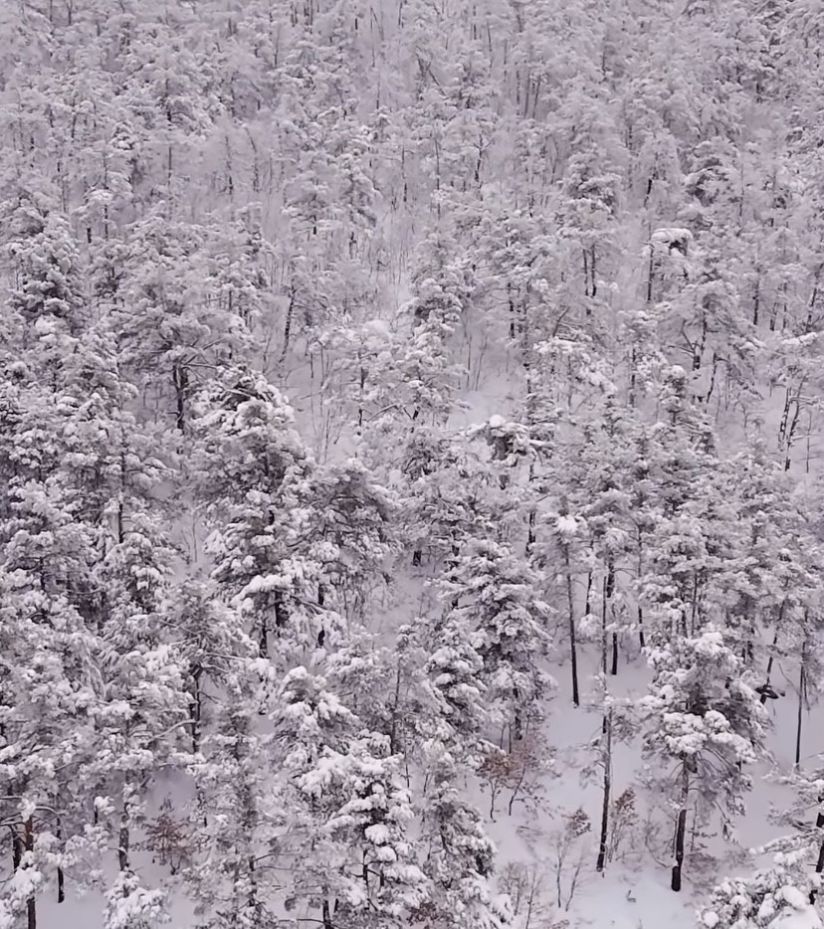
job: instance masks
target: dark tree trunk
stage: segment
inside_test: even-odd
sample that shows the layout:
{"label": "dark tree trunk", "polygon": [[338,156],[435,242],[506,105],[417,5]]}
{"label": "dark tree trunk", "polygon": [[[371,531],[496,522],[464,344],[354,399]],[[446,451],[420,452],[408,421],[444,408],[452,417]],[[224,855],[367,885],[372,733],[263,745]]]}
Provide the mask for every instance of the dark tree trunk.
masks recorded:
{"label": "dark tree trunk", "polygon": [[[57,868],[57,902],[62,904],[65,900],[65,879],[63,867],[59,866]],[[56,828],[56,837],[58,841],[62,840],[62,827],[60,822],[58,821]]]}
{"label": "dark tree trunk", "polygon": [[782,602],[778,615],[778,619],[767,664],[764,686],[761,693],[760,700],[761,704],[765,704],[769,696],[771,674],[774,663],[775,651],[777,645],[779,628],[784,609],[784,603]]}
{"label": "dark tree trunk", "polygon": [[571,675],[572,681],[572,697],[574,706],[580,706],[577,655],[574,602],[569,552],[569,545],[564,545],[563,550],[566,573],[566,581],[568,605],[568,625],[570,644]]}
{"label": "dark tree trunk", "polygon": [[[33,891],[27,899],[27,929],[36,929],[37,925],[36,894]],[[34,850],[34,832],[33,821],[30,816],[24,824],[24,850],[32,854]]]}
{"label": "dark tree trunk", "polygon": [[528,532],[525,552],[529,557],[536,540],[536,534],[535,530],[536,522],[536,511],[533,507],[529,512],[528,517]]}
{"label": "dark tree trunk", "polygon": [[604,770],[601,819],[599,846],[596,867],[597,872],[603,872],[605,868],[608,842],[609,816],[611,797],[611,763],[612,741],[612,710],[605,713],[604,722],[604,737],[603,760]]}
{"label": "dark tree trunk", "polygon": [[193,664],[190,668],[190,672],[192,681],[190,707],[191,723],[191,736],[193,753],[198,753],[200,744],[202,712],[201,682],[202,674],[202,667],[198,664]]}
{"label": "dark tree trunk", "polygon": [[677,892],[681,890],[682,884],[682,874],[685,851],[686,822],[688,809],[689,775],[686,762],[682,762],[682,784],[681,797],[675,836],[675,863],[672,870],[671,889]]}
{"label": "dark tree trunk", "polygon": [[509,313],[509,338],[514,340],[516,336],[516,320],[515,303],[512,294],[512,287],[510,282],[507,282],[507,289]]}
{"label": "dark tree trunk", "polygon": [[800,767],[802,733],[803,711],[806,689],[806,664],[804,650],[802,649],[801,663],[799,675],[799,687],[797,713],[797,723],[795,753],[795,766]]}
{"label": "dark tree trunk", "polygon": [[247,861],[247,869],[249,877],[249,884],[248,903],[253,912],[257,909],[257,879],[255,871],[255,861],[254,857],[250,856]]}
{"label": "dark tree trunk", "polygon": [[755,290],[753,298],[753,308],[752,323],[756,328],[759,324],[760,292],[760,269],[758,269],[755,285]]}
{"label": "dark tree trunk", "polygon": [[179,431],[183,432],[185,429],[185,409],[186,395],[189,383],[188,376],[188,372],[184,366],[176,364],[173,367],[173,381],[175,389],[176,407],[176,425]]}
{"label": "dark tree trunk", "polygon": [[367,370],[361,366],[359,374],[359,381],[360,387],[358,413],[358,428],[360,434],[363,424],[364,411],[362,402],[363,394],[367,377]]}
{"label": "dark tree trunk", "polygon": [[401,684],[401,677],[402,667],[399,660],[397,668],[394,698],[392,710],[390,735],[390,754],[395,755],[398,751],[398,726],[399,704]]}
{"label": "dark tree trunk", "polygon": [[130,832],[128,803],[124,798],[120,821],[118,848],[118,865],[121,872],[129,871]]}
{"label": "dark tree trunk", "polygon": [[608,671],[608,644],[607,621],[607,606],[609,597],[608,592],[608,580],[605,576],[603,584],[602,595],[601,642],[601,667],[605,679]]}
{"label": "dark tree trunk", "polygon": [[23,841],[16,827],[12,827],[12,855],[13,871],[16,872],[21,863],[23,851]]}
{"label": "dark tree trunk", "polygon": [[295,290],[293,284],[290,290],[290,296],[286,314],[284,326],[283,343],[280,359],[281,364],[285,360],[290,346],[291,332],[294,313],[295,301]]}
{"label": "dark tree trunk", "polygon": [[591,277],[590,292],[593,298],[597,296],[596,264],[596,252],[594,242],[590,248],[590,273]]}
{"label": "dark tree trunk", "polygon": [[289,613],[282,591],[275,591],[275,620],[278,631],[287,625],[289,618]]}

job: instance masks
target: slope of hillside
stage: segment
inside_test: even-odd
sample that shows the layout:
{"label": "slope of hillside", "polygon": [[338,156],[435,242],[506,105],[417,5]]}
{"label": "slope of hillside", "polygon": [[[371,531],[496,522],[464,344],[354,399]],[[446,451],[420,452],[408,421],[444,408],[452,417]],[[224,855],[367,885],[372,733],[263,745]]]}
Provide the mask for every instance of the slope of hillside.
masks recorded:
{"label": "slope of hillside", "polygon": [[0,14],[0,929],[155,929],[401,929],[653,929],[819,929],[824,849],[821,719],[824,535],[820,497],[822,378],[822,10],[800,0],[10,0]]}

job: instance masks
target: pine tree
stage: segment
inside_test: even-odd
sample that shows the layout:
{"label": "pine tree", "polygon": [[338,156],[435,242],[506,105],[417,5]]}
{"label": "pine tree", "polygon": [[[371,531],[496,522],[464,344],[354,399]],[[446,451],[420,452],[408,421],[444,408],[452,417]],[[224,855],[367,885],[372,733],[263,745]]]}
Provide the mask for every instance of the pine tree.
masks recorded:
{"label": "pine tree", "polygon": [[213,531],[207,544],[213,560],[213,577],[240,610],[263,656],[269,655],[269,636],[288,636],[291,644],[314,644],[323,626],[315,595],[321,567],[311,556],[307,535],[311,522],[306,500],[311,462],[293,426],[293,413],[279,392],[259,374],[229,367],[199,394],[197,403],[195,467],[198,493]]}
{"label": "pine tree", "polygon": [[493,895],[490,886],[492,876],[495,848],[483,829],[479,812],[461,798],[456,781],[459,768],[450,752],[436,749],[437,754],[430,760],[429,789],[424,799],[426,805],[423,817],[422,837],[427,849],[423,870],[432,883],[431,898],[420,909],[418,917],[428,929],[441,929],[448,926],[488,929],[505,925],[509,920],[508,900]]}
{"label": "pine tree", "polygon": [[193,223],[171,222],[158,210],[131,226],[127,237],[126,270],[123,282],[124,302],[116,309],[119,338],[124,364],[155,397],[163,420],[172,423],[181,431],[188,425],[190,397],[204,373],[242,353],[250,336],[239,305],[229,313],[213,297],[213,287],[220,292],[226,288],[220,280],[213,282],[206,256],[211,244],[209,230]]}
{"label": "pine tree", "polygon": [[539,703],[548,681],[537,660],[546,648],[545,624],[549,609],[538,593],[541,586],[539,575],[505,547],[489,541],[473,541],[464,548],[439,583],[442,598],[451,605],[445,622],[454,636],[452,644],[470,642],[481,663],[476,673],[487,692],[487,702],[512,739],[521,740],[526,726],[537,716]]}
{"label": "pine tree", "polygon": [[12,834],[13,867],[26,891],[15,904],[24,906],[30,929],[37,924],[37,888],[45,879],[46,866],[57,862],[58,897],[64,898],[64,842],[78,841],[86,824],[84,773],[93,758],[93,723],[98,694],[99,644],[90,623],[94,603],[92,571],[97,556],[98,528],[85,519],[84,500],[74,468],[72,436],[78,402],[74,393],[74,360],[86,320],[79,282],[79,259],[68,228],[49,197],[18,189],[16,199],[3,205],[8,215],[6,254],[16,275],[7,303],[8,330],[2,358],[8,379],[4,391],[2,470],[6,480],[0,534],[0,584],[4,591],[4,648],[0,682],[3,748],[8,758],[2,793]]}
{"label": "pine tree", "polygon": [[764,713],[757,696],[742,672],[742,663],[725,643],[721,633],[706,626],[698,636],[674,638],[671,642],[648,650],[653,673],[650,694],[640,702],[646,722],[643,735],[645,756],[662,758],[675,765],[673,776],[654,780],[667,790],[678,810],[674,843],[675,857],[671,886],[674,891],[681,890],[688,814],[705,815],[708,806],[718,808],[725,832],[729,832],[731,817],[743,813],[742,796],[752,787],[752,781],[743,764],[754,761],[762,745],[764,732]]}
{"label": "pine tree", "polygon": [[751,878],[726,879],[714,889],[699,917],[699,925],[708,929],[757,929],[761,927],[773,927],[803,925],[816,929],[822,923],[808,900],[815,882],[803,873],[793,855],[780,854],[775,856],[775,864],[770,868],[758,870]]}
{"label": "pine tree", "polygon": [[196,839],[194,860],[186,875],[197,909],[198,925],[212,929],[275,927],[278,921],[262,873],[277,849],[276,836],[282,813],[272,802],[270,789],[264,785],[266,768],[262,739],[252,725],[260,699],[259,687],[253,686],[254,678],[246,662],[238,662],[224,682],[224,695],[212,725],[201,741],[199,759],[195,761],[192,772],[197,796],[192,810],[191,825]]}
{"label": "pine tree", "polygon": [[401,924],[426,896],[423,876],[414,862],[412,847],[405,835],[406,823],[413,817],[407,793],[401,788],[396,758],[389,756],[387,737],[359,730],[359,721],[327,688],[326,681],[299,667],[287,674],[273,709],[274,730],[270,746],[282,760],[283,773],[276,787],[278,798],[294,815],[301,828],[290,828],[281,841],[283,856],[297,864],[289,891],[287,908],[318,913],[323,925],[334,925],[334,919],[344,918],[364,926]]}

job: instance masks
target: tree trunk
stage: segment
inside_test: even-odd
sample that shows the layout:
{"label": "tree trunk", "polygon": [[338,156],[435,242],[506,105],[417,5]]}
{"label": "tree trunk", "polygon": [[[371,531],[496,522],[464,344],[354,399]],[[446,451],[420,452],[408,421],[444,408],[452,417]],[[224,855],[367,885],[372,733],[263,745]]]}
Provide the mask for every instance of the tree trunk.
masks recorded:
{"label": "tree trunk", "polygon": [[572,687],[572,697],[574,706],[580,706],[580,701],[578,675],[576,634],[575,625],[574,600],[568,544],[563,547],[568,605],[568,627],[569,631]]}
{"label": "tree trunk", "polygon": [[601,668],[605,679],[607,675],[608,665],[608,661],[607,657],[608,651],[607,614],[607,607],[608,599],[607,586],[608,582],[605,576],[602,589],[602,606],[601,639]]}
{"label": "tree trunk", "polygon": [[202,667],[198,664],[193,664],[190,668],[190,672],[192,680],[190,705],[191,725],[191,737],[193,754],[199,751],[201,732],[202,706],[201,688],[200,684],[202,675]]}
{"label": "tree trunk", "polygon": [[[607,603],[611,601],[614,594],[615,586],[615,572],[614,563],[611,555],[608,560],[607,569],[607,573],[604,590],[604,603],[603,607],[604,615],[604,623],[606,623]],[[618,638],[617,631],[613,631],[612,636],[611,665],[610,672],[613,676],[617,676],[618,666]],[[606,655],[603,668],[606,674]]]}
{"label": "tree trunk", "polygon": [[511,283],[507,281],[507,289],[509,313],[509,337],[514,340],[516,336],[516,316],[514,299],[513,299],[511,291]]}
{"label": "tree trunk", "polygon": [[257,881],[254,856],[250,856],[247,860],[247,870],[249,877],[249,890],[247,900],[250,909],[254,912],[257,907]]}
{"label": "tree trunk", "polygon": [[597,296],[596,264],[596,255],[595,244],[593,243],[590,247],[590,273],[591,277],[590,290],[590,294],[593,298]]}
{"label": "tree trunk", "polygon": [[12,856],[13,872],[16,872],[21,863],[23,851],[23,842],[16,826],[11,827],[12,837]]}
{"label": "tree trunk", "polygon": [[277,590],[274,597],[275,609],[275,621],[277,629],[279,630],[285,627],[289,619],[289,613],[282,591]]}
{"label": "tree trunk", "polygon": [[604,733],[603,764],[604,768],[602,806],[599,846],[596,867],[596,871],[603,872],[605,868],[608,840],[609,816],[611,796],[611,764],[612,742],[612,709],[605,713],[604,722],[605,726]]}
{"label": "tree trunk", "polygon": [[[640,528],[638,531],[638,552],[637,577],[639,581],[643,574],[643,547],[644,541],[643,536],[643,532]],[[640,649],[644,649],[646,644],[645,639],[645,632],[643,622],[643,610],[639,602],[637,607],[637,611],[639,638]],[[639,500],[639,505],[643,503],[643,495]]]}
{"label": "tree trunk", "polygon": [[[65,882],[64,871],[62,867],[58,865],[57,870],[57,902],[62,904],[65,900]],[[62,824],[58,819],[56,826],[56,837],[61,843],[61,851],[62,849]]]}
{"label": "tree trunk", "polygon": [[120,821],[118,848],[118,865],[121,872],[129,870],[130,833],[128,801],[125,796],[125,789]]}
{"label": "tree trunk", "polygon": [[[513,701],[515,705],[513,724],[511,735],[517,743],[522,741],[524,733],[523,718],[521,710],[518,704],[519,698],[519,692],[517,687],[513,687]],[[513,750],[510,744],[510,753]]]}
{"label": "tree trunk", "polygon": [[764,689],[761,694],[760,699],[761,704],[765,704],[768,698],[768,691],[775,655],[775,650],[777,645],[779,629],[784,610],[784,603],[783,601],[779,610],[778,618],[766,670]]}
{"label": "tree trunk", "polygon": [[283,343],[280,358],[281,365],[286,359],[290,345],[292,324],[294,315],[295,297],[294,283],[290,290],[290,296],[284,324]]}
{"label": "tree trunk", "polygon": [[758,268],[756,277],[754,294],[753,299],[753,309],[752,322],[753,326],[758,327],[759,323],[760,293],[760,268]]}
{"label": "tree trunk", "polygon": [[521,352],[525,378],[525,394],[527,406],[533,403],[532,372],[532,366],[531,362],[533,341],[532,341],[529,310],[526,298],[520,302],[520,316],[519,323],[521,339]]}
{"label": "tree trunk", "polygon": [[805,650],[802,649],[801,663],[799,675],[799,686],[797,712],[797,723],[795,753],[795,767],[800,768],[802,732],[803,709],[806,687],[806,659]]}
{"label": "tree trunk", "polygon": [[[36,929],[37,925],[36,894],[33,891],[27,899],[27,929]],[[33,821],[30,816],[24,823],[24,839],[23,844],[25,852],[29,853],[33,853],[34,849],[34,834]]]}
{"label": "tree trunk", "polygon": [[402,666],[399,659],[397,666],[395,688],[392,710],[390,731],[389,735],[390,739],[390,755],[394,755],[398,753],[398,722],[400,695],[402,671]]}
{"label": "tree trunk", "polygon": [[[536,540],[536,509],[534,505],[530,509],[528,514],[527,537],[525,549],[525,553],[528,558],[531,554]],[[531,462],[529,468],[529,482],[531,486],[534,482],[535,472],[534,462]],[[528,397],[527,408],[527,412],[529,422],[531,426],[534,418],[531,414],[531,404]]]}
{"label": "tree trunk", "polygon": [[358,434],[360,435],[363,426],[364,410],[363,401],[365,386],[367,379],[367,371],[365,367],[361,366],[359,372],[359,395],[357,417],[358,415]]}
{"label": "tree trunk", "polygon": [[684,857],[689,787],[689,772],[687,768],[686,761],[682,761],[682,777],[681,796],[675,836],[675,863],[672,870],[671,889],[677,892],[681,890],[682,884],[682,873]]}
{"label": "tree trunk", "polygon": [[185,428],[185,408],[186,394],[188,387],[188,373],[185,367],[175,363],[173,367],[173,381],[175,389],[176,409],[176,425],[179,431],[183,432]]}

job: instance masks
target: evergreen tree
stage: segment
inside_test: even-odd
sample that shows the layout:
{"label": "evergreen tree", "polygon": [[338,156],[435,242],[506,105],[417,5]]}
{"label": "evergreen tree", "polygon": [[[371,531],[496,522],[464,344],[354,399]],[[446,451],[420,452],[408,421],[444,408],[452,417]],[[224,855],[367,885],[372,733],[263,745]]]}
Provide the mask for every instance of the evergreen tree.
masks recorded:
{"label": "evergreen tree", "polygon": [[406,825],[412,817],[408,794],[401,788],[396,759],[389,755],[387,737],[359,730],[359,720],[326,687],[326,681],[298,667],[286,676],[273,712],[274,728],[272,747],[282,757],[283,773],[276,788],[278,797],[297,819],[300,829],[289,826],[281,842],[283,855],[298,863],[288,897],[287,908],[318,913],[323,924],[332,926],[340,918],[362,926],[403,924],[426,897],[423,876],[414,861],[412,847],[405,835]]}
{"label": "evergreen tree", "polygon": [[476,673],[486,689],[488,704],[503,725],[510,729],[510,739],[521,740],[526,725],[535,715],[547,681],[540,664],[540,657],[545,650],[547,639],[545,629],[548,606],[539,598],[540,578],[536,573],[504,547],[491,542],[475,541],[466,546],[439,583],[442,598],[451,604],[446,621],[452,631],[453,642],[471,643],[481,663]]}
{"label": "evergreen tree", "polygon": [[199,495],[213,530],[207,545],[214,562],[213,576],[244,615],[251,635],[258,641],[261,656],[269,655],[269,636],[287,636],[293,645],[314,643],[323,627],[315,595],[322,566],[312,556],[307,530],[313,524],[306,504],[311,462],[292,424],[293,413],[279,392],[260,375],[231,367],[204,389],[197,401],[196,437],[196,467]]}
{"label": "evergreen tree", "polygon": [[655,782],[666,788],[678,810],[674,842],[674,857],[671,886],[674,891],[681,890],[686,844],[687,815],[705,815],[707,809],[718,808],[725,832],[729,832],[731,817],[743,813],[743,796],[752,786],[752,778],[744,769],[744,764],[755,760],[763,742],[764,715],[757,696],[742,672],[742,663],[725,643],[722,634],[706,627],[697,637],[675,637],[671,642],[651,649],[649,657],[653,672],[650,694],[640,704],[646,720],[643,738],[646,757],[663,757],[675,765],[674,774],[666,779],[654,777]]}
{"label": "evergreen tree", "polygon": [[447,751],[439,751],[432,760],[429,775],[430,790],[425,797],[426,809],[423,819],[422,840],[427,844],[424,871],[430,879],[432,887],[431,898],[420,909],[418,916],[429,929],[440,929],[447,926],[493,928],[509,923],[508,901],[493,895],[490,885],[493,869],[494,846],[483,830],[479,813],[461,797],[456,783],[457,765],[453,755]]}

